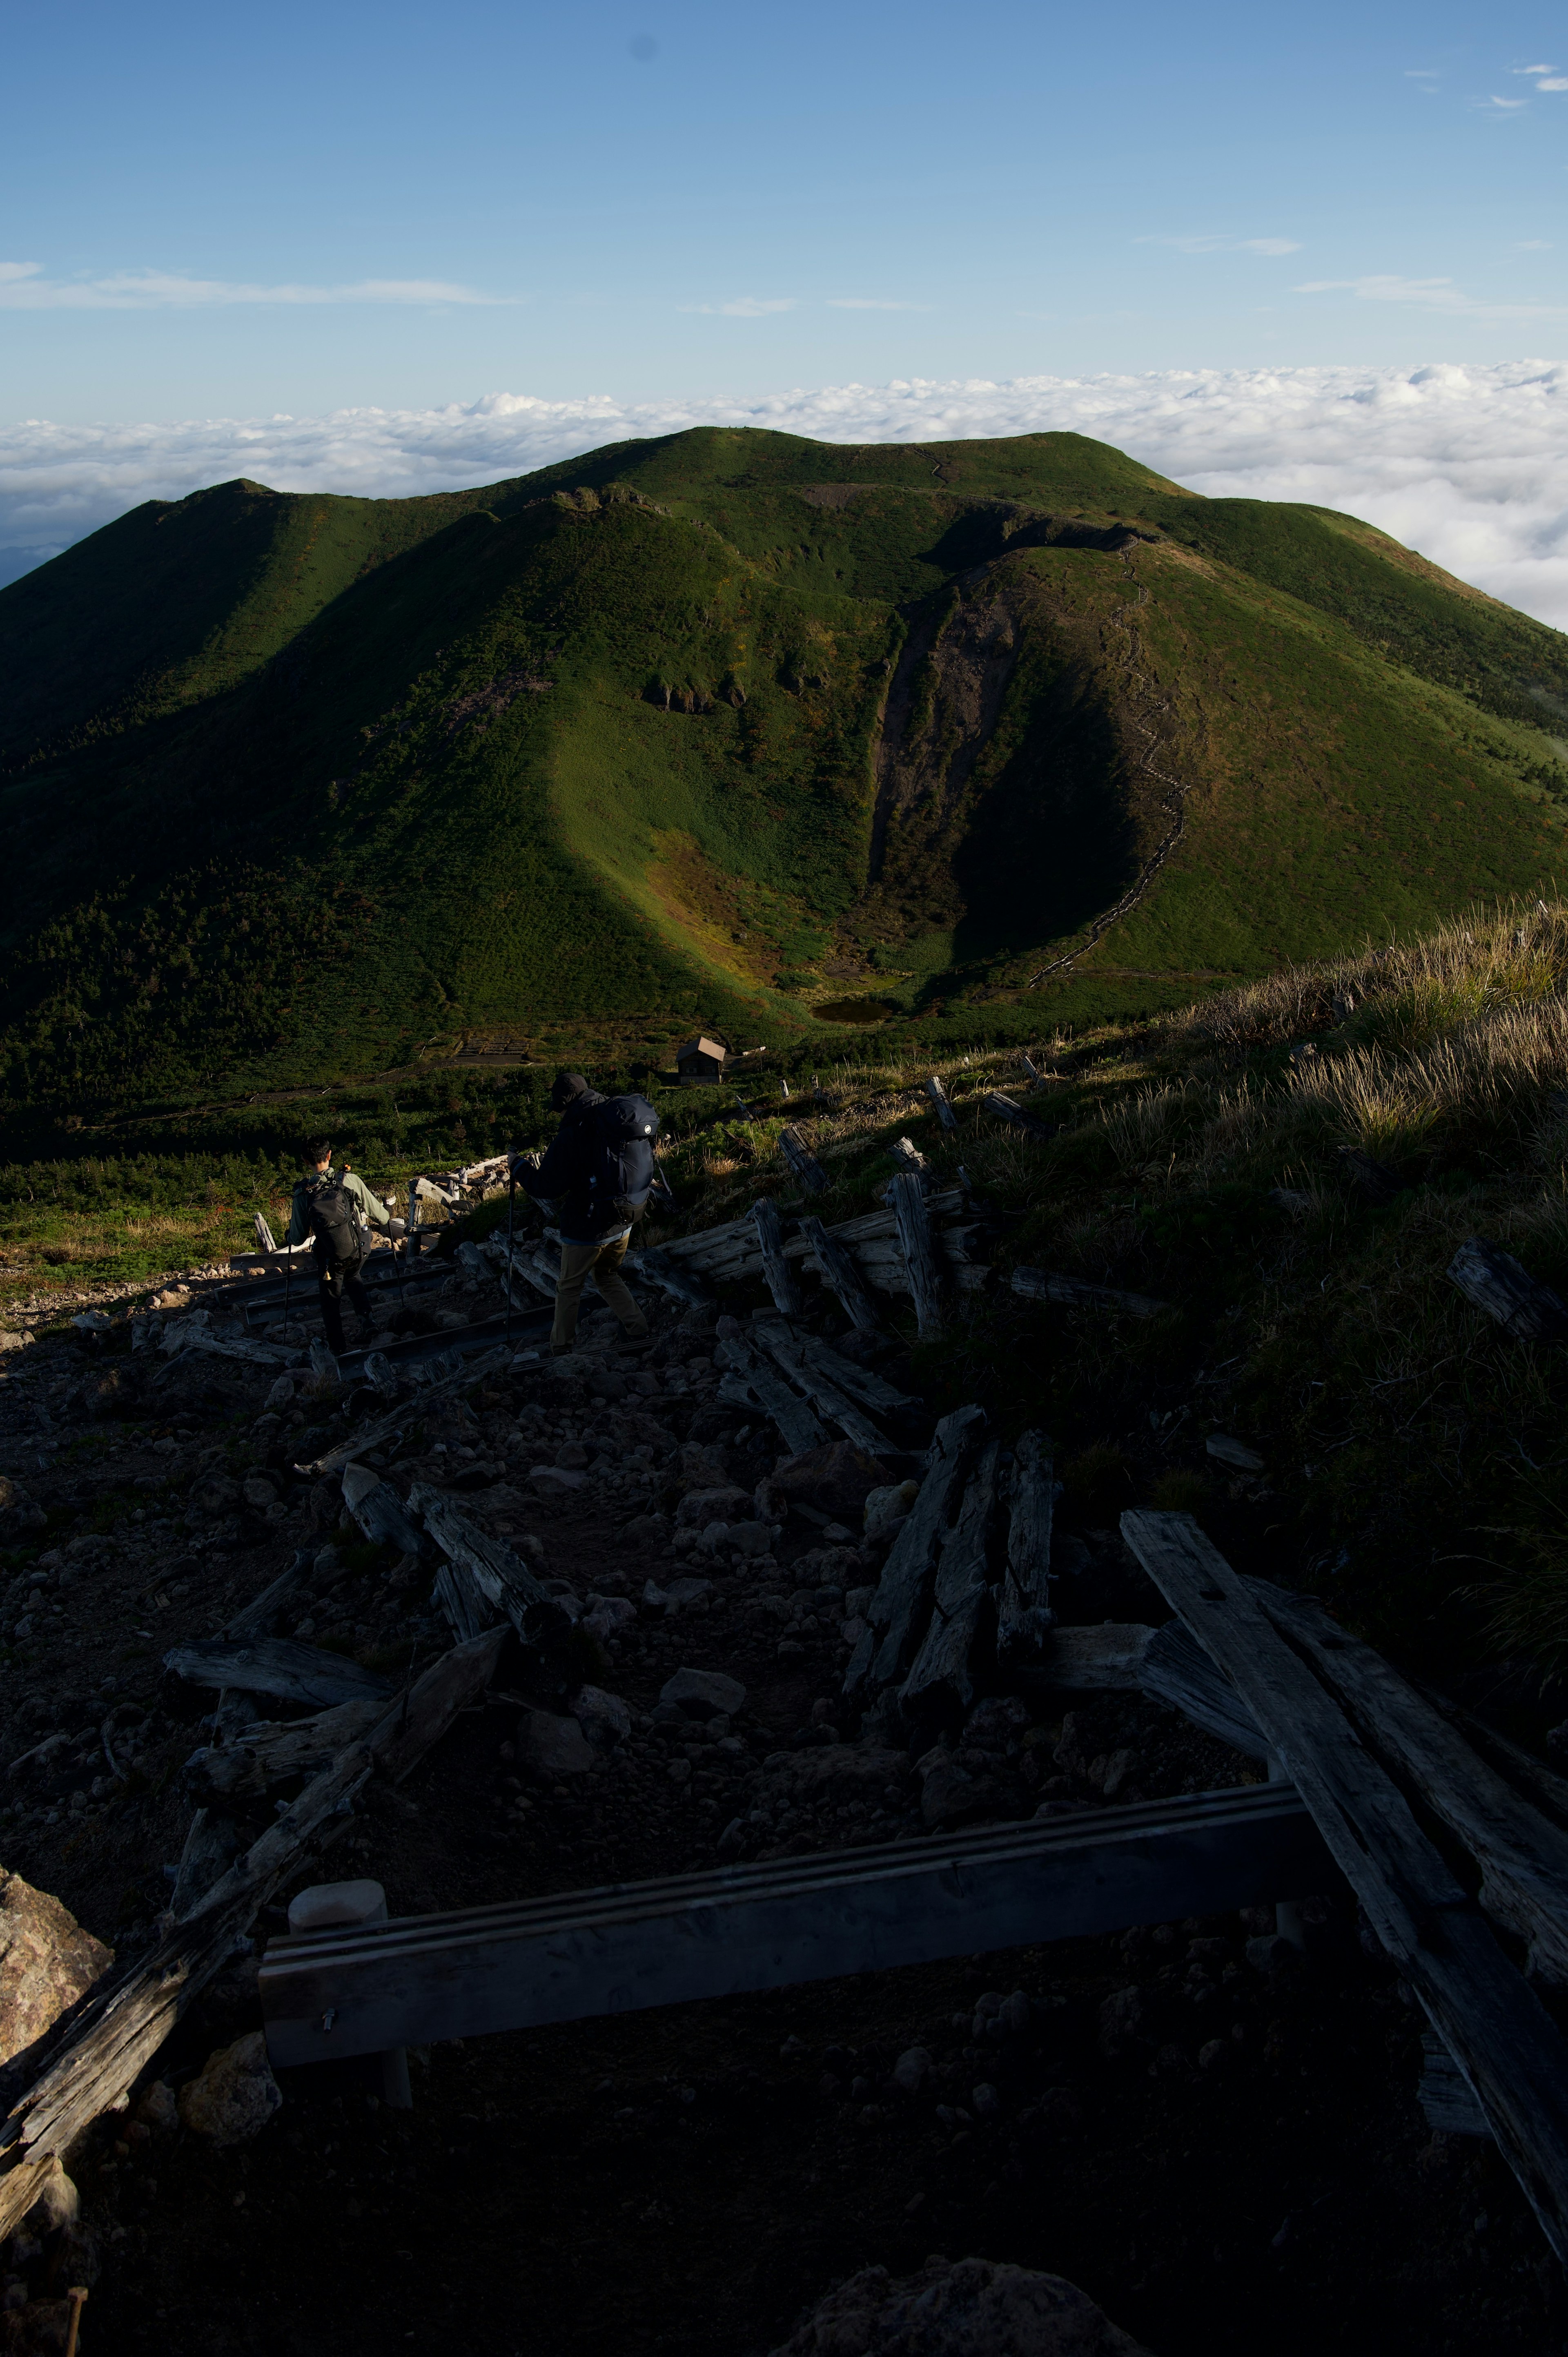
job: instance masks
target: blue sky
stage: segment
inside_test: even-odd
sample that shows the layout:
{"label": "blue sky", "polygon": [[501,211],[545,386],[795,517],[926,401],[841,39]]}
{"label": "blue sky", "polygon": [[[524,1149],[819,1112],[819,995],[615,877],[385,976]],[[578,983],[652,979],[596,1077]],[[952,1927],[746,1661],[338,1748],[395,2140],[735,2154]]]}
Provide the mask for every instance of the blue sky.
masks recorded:
{"label": "blue sky", "polygon": [[607,5],[575,9],[476,5],[114,8],[9,12],[10,117],[0,167],[0,421],[162,418],[465,402],[500,389],[546,397],[688,395],[920,376],[1495,361],[1562,351],[1568,316],[1568,22],[1547,9],[1015,6]]}

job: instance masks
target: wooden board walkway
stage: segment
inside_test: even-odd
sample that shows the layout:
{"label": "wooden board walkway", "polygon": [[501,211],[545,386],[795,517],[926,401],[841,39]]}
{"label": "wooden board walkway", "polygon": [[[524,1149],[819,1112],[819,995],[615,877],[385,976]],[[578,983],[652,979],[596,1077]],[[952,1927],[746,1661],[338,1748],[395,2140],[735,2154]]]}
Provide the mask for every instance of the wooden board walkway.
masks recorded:
{"label": "wooden board walkway", "polygon": [[785,1986],[1266,1903],[1282,1894],[1333,1888],[1336,1870],[1297,1793],[1275,1782],[767,1864],[744,1866],[270,1942],[260,1967],[269,2056],[281,2066]]}

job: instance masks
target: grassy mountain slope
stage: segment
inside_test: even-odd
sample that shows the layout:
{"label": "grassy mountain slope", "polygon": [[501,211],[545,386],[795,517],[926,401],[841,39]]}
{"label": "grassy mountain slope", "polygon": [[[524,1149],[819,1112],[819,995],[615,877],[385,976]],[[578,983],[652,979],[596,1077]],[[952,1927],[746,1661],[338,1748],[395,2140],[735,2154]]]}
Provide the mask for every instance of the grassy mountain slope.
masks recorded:
{"label": "grassy mountain slope", "polygon": [[1363,525],[1315,510],[1196,499],[1105,446],[1064,434],[916,447],[825,446],[768,432],[708,429],[608,449],[486,490],[393,502],[283,495],[244,482],[139,510],[0,595],[0,799],[11,853],[0,905],[0,1097],[87,1112],[385,1070],[477,1041],[537,1055],[653,1050],[697,1022],[779,1044],[843,1040],[816,1006],[874,996],[906,1039],[1001,1038],[1187,1001],[1196,979],[1235,980],[1438,919],[1477,894],[1537,888],[1558,865],[1568,770],[1552,731],[1568,707],[1568,640],[1460,586]]}

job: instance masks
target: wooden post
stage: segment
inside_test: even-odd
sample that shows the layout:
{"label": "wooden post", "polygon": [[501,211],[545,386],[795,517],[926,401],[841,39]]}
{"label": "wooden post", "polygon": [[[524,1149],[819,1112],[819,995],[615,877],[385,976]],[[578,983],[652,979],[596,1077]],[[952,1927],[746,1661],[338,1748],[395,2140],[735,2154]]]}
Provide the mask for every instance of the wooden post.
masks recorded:
{"label": "wooden post", "polygon": [[983,1451],[952,1527],[943,1539],[927,1632],[898,1695],[907,1716],[917,1722],[923,1717],[960,1720],[975,1697],[975,1657],[994,1598],[987,1576],[987,1534],[996,1499],[1000,1443],[993,1439]]}
{"label": "wooden post", "polygon": [[779,1146],[784,1158],[793,1173],[809,1192],[822,1193],[829,1189],[832,1181],[797,1129],[787,1125],[779,1133]]}
{"label": "wooden post", "polygon": [[999,1598],[997,1645],[998,1661],[1006,1664],[1039,1657],[1048,1641],[1055,1617],[1047,1601],[1056,1483],[1051,1443],[1041,1432],[1032,1429],[1021,1435],[1015,1446],[1006,1565]]}
{"label": "wooden post", "polygon": [[1000,1092],[991,1092],[983,1100],[987,1111],[1039,1142],[1049,1142],[1056,1134],[1054,1128],[1041,1122],[1024,1111],[1011,1096]]}
{"label": "wooden post", "polygon": [[778,1208],[772,1198],[763,1197],[754,1204],[751,1214],[762,1256],[765,1277],[776,1308],[786,1316],[798,1315],[801,1307],[800,1289],[785,1255],[783,1233]]}
{"label": "wooden post", "polygon": [[937,1554],[948,1527],[950,1510],[976,1428],[984,1423],[983,1411],[972,1404],[940,1421],[928,1458],[928,1468],[912,1509],[894,1541],[867,1614],[867,1628],[846,1669],[843,1690],[847,1697],[856,1697],[868,1684],[877,1688],[901,1682],[929,1618],[930,1587]]}
{"label": "wooden post", "polygon": [[956,1130],[957,1125],[956,1114],[939,1076],[932,1073],[924,1084],[933,1103],[941,1128],[950,1131]]}
{"label": "wooden post", "polygon": [[888,1192],[916,1309],[918,1330],[922,1337],[939,1330],[941,1323],[940,1278],[926,1198],[919,1174],[906,1173],[894,1176]]}
{"label": "wooden post", "polygon": [[848,1247],[829,1232],[820,1219],[811,1214],[799,1221],[800,1232],[805,1236],[821,1270],[823,1283],[835,1294],[854,1327],[864,1332],[876,1332],[880,1324],[878,1314]]}

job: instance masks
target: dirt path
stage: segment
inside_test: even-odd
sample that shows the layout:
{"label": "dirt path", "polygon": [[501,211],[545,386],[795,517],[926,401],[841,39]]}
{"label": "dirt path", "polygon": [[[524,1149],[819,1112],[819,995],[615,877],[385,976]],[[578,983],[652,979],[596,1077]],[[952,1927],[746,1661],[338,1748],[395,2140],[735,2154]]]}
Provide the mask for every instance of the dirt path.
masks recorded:
{"label": "dirt path", "polygon": [[[181,2130],[134,2137],[110,2115],[72,2162],[101,2260],[82,2348],[180,2357],[327,2357],[357,2351],[572,2352],[572,2357],[763,2357],[832,2282],[869,2261],[907,2271],[932,2250],[1013,2258],[1068,2274],[1162,2357],[1376,2346],[1389,2357],[1464,2349],[1540,2357],[1555,2345],[1535,2232],[1493,2149],[1432,2137],[1415,2104],[1419,2027],[1388,1969],[1362,1954],[1352,1921],[1322,1910],[1299,1977],[1253,1970],[1235,1916],[437,2049],[414,2061],[415,2110],[385,2111],[367,2069],[283,2073],[284,2110],[257,2140],[218,2154]],[[918,1765],[835,1724],[846,1629],[878,1557],[792,1517],[770,1557],[703,1556],[675,1536],[682,1499],[720,1484],[749,1489],[775,1462],[771,1439],[714,1398],[711,1323],[701,1315],[664,1325],[646,1382],[521,1372],[424,1426],[388,1478],[442,1481],[496,1532],[539,1538],[545,1569],[602,1622],[601,1680],[630,1706],[632,1735],[584,1776],[547,1784],[518,1772],[516,1702],[470,1711],[406,1788],[368,1798],[331,1869],[381,1879],[399,1914],[926,1833]],[[208,1634],[305,1542],[321,1547],[306,1615],[315,1635],[383,1662],[445,1641],[426,1589],[351,1558],[330,1486],[281,1485],[273,1507],[207,1489],[219,1448],[231,1472],[308,1451],[304,1426],[285,1450],[259,1399],[268,1379],[177,1377],[88,1424],[77,1420],[93,1365],[45,1340],[28,1379],[67,1439],[26,1478],[51,1514],[58,1565],[38,1604],[8,1591],[0,1704],[9,1727],[58,1724],[73,1740],[49,1778],[12,1788],[4,1861],[61,1897],[126,1959],[145,1936],[190,1812],[180,1766],[202,1731],[173,1716],[157,1663],[174,1636]],[[1105,1803],[1093,1777],[1113,1749],[1135,1754],[1129,1798],[1237,1780],[1246,1764],[1135,1694],[1059,1713],[972,1718],[960,1746],[984,1815]],[[239,1957],[157,2061],[176,2083],[255,2020],[252,1960]],[[1111,1534],[1086,1530],[1069,1618],[1155,1618],[1153,1594]],[[661,1686],[678,1666],[725,1670],[747,1690],[728,1729],[657,1717]],[[142,1710],[128,1791],[92,1789],[94,1731],[109,1694]],[[566,1497],[539,1497],[532,1469],[559,1459],[585,1477]],[[913,2093],[891,2083],[893,2063],[918,2047],[930,2068]],[[5,1464],[32,1446],[6,1395]]]}

